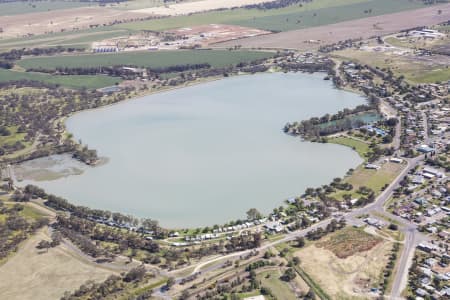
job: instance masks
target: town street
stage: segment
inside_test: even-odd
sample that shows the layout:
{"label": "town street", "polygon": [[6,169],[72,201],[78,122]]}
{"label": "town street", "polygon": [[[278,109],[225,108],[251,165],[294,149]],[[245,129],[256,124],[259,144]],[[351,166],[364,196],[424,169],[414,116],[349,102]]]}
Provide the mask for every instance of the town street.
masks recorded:
{"label": "town street", "polygon": [[[425,156],[422,155],[411,159],[405,159],[407,165],[401,172],[381,194],[376,198],[374,202],[364,207],[353,210],[343,215],[349,225],[357,225],[363,223],[359,217],[375,213],[384,214],[387,218],[395,220],[401,224],[400,230],[405,234],[404,246],[399,260],[390,297],[390,299],[402,299],[400,295],[402,291],[406,286],[409,267],[411,263],[416,246],[422,241],[426,240],[425,236],[416,231],[417,226],[385,211],[385,204],[391,197],[395,189],[399,187],[399,184],[408,173],[411,170],[418,166],[423,160]],[[260,253],[254,258],[262,257],[264,251],[279,244],[294,240],[299,237],[304,237],[310,231],[321,227],[325,227],[331,222],[332,218],[328,218],[312,225],[307,228],[288,233],[282,239],[267,243],[257,248],[229,254],[210,259],[189,267],[190,268],[195,267],[189,276],[176,277],[174,282],[178,283],[187,278],[195,274],[199,274],[202,276],[221,268],[229,261],[235,260],[241,257],[246,256],[254,252]],[[166,292],[159,288],[155,288],[155,295],[165,299],[169,299]],[[175,276],[181,270],[176,270],[168,273]],[[214,264],[216,261],[221,263]]]}

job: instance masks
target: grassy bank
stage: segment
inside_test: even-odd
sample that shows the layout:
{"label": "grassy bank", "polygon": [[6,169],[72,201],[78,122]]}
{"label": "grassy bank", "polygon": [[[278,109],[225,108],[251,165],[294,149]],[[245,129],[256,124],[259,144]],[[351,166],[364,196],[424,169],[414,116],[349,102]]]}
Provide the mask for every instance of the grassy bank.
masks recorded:
{"label": "grassy bank", "polygon": [[342,137],[333,137],[326,140],[330,143],[338,144],[350,147],[357,152],[360,156],[362,158],[365,160],[367,159],[367,154],[369,151],[369,146],[367,143],[348,137],[340,136]]}

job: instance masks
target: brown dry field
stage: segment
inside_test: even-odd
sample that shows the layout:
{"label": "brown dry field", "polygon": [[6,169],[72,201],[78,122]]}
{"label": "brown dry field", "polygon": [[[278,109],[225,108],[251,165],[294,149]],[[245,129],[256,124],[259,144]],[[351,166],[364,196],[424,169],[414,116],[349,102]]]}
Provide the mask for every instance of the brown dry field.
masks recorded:
{"label": "brown dry field", "polygon": [[372,285],[376,286],[381,274],[387,263],[389,251],[392,249],[392,243],[387,241],[382,241],[370,250],[357,253],[344,259],[339,258],[332,252],[326,249],[317,247],[313,244],[296,252],[295,255],[299,257],[301,261],[301,266],[306,273],[333,299],[369,299],[374,298],[366,292]]}
{"label": "brown dry field", "polygon": [[202,0],[198,1],[187,2],[171,4],[165,6],[161,6],[146,8],[135,10],[133,12],[143,13],[155,15],[162,15],[169,16],[184,15],[206,11],[228,8],[242,7],[242,6],[267,2],[267,0]]}
{"label": "brown dry field", "polygon": [[356,229],[349,229],[345,231],[339,231],[330,236],[329,238],[322,242],[319,242],[315,245],[320,248],[324,248],[331,251],[339,258],[344,259],[348,257],[352,256],[360,252],[364,252],[370,250],[383,240],[379,238],[363,231]]}
{"label": "brown dry field", "polygon": [[[263,36],[249,38],[217,44],[216,47],[230,47],[240,45],[245,48],[293,49],[306,50],[311,50],[318,49],[320,45],[325,45],[348,39],[362,38],[364,39],[380,35],[384,35],[419,26],[434,25],[450,20],[450,4],[444,4],[415,10],[349,21],[328,25],[284,32]],[[309,43],[310,40],[319,41],[316,43]],[[442,13],[438,14],[439,9]]]}
{"label": "brown dry field", "polygon": [[43,34],[49,32],[59,32],[63,29],[70,31],[74,29],[84,29],[89,28],[89,25],[102,24],[111,22],[115,20],[126,20],[139,19],[148,16],[148,14],[124,11],[106,8],[96,7],[84,7],[77,8],[44,12],[30,13],[12,16],[0,16],[0,23],[4,33],[0,33],[0,37],[21,37],[30,34]]}
{"label": "brown dry field", "polygon": [[49,239],[45,229],[40,231],[24,243],[18,253],[8,259],[8,261],[0,267],[0,299],[17,300],[43,300],[60,299],[64,292],[69,290],[72,291],[88,280],[102,281],[115,272],[83,262],[77,257],[61,245],[46,252],[41,253],[35,248],[41,239]]}

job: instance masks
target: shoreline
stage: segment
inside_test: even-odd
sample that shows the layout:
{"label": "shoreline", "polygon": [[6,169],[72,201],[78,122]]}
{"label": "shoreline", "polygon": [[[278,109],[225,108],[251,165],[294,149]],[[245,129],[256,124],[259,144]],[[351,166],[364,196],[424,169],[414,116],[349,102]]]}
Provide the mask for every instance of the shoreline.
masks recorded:
{"label": "shoreline", "polygon": [[[73,116],[78,113],[104,108],[117,104],[123,103],[125,101],[136,100],[140,100],[141,97],[144,97],[149,95],[153,95],[158,93],[167,92],[180,89],[186,87],[190,87],[205,83],[213,82],[222,79],[222,77],[218,78],[216,77],[209,79],[197,80],[188,84],[173,87],[169,87],[161,89],[155,89],[151,91],[144,93],[140,93],[134,97],[131,97],[118,102],[95,108],[75,112],[69,116],[64,117],[64,122],[69,117]],[[269,71],[258,73],[259,74],[268,74],[279,73],[281,74],[286,72],[281,72],[277,70],[271,69]],[[315,72],[318,74],[314,74],[318,77],[318,80],[320,80],[322,74],[327,74],[322,72]],[[241,73],[230,77],[234,77],[246,75],[253,75],[248,73]],[[298,73],[308,75],[311,73],[307,72],[287,72],[293,74]],[[346,148],[351,148],[348,150],[354,151],[351,147],[345,145],[335,144],[341,147],[346,146]],[[341,89],[336,87],[332,82],[330,88],[334,88]],[[177,229],[181,228],[177,226],[175,227],[168,227],[166,228]],[[359,154],[355,151],[360,159],[365,160]],[[33,181],[38,181],[31,179],[25,179],[24,181],[30,180]],[[357,166],[362,165],[359,162]],[[63,176],[61,177],[66,177],[71,175]],[[65,132],[69,132],[66,129]],[[88,169],[91,166],[87,166]],[[235,220],[234,218],[230,220]]]}

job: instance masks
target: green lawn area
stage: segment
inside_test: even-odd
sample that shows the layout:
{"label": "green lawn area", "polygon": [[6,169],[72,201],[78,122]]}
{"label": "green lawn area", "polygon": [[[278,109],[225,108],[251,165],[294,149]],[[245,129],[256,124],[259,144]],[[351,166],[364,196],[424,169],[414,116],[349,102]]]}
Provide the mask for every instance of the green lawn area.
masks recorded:
{"label": "green lawn area", "polygon": [[295,295],[287,283],[282,281],[280,278],[281,274],[279,270],[269,271],[260,273],[257,277],[261,281],[261,285],[270,289],[275,297],[278,299],[288,300],[293,299],[291,300],[297,299]]}
{"label": "green lawn area", "polygon": [[361,158],[366,159],[367,155],[369,151],[369,146],[367,143],[354,139],[347,137],[334,137],[328,139],[328,142],[342,145],[350,147],[356,151],[361,157]]}
{"label": "green lawn area", "polygon": [[404,164],[400,164],[388,162],[383,164],[379,170],[374,170],[366,169],[362,166],[358,167],[351,176],[345,180],[350,183],[355,187],[366,186],[378,193],[385,184],[392,182],[398,175],[404,167]]}
{"label": "green lawn area", "polygon": [[23,1],[0,3],[0,16],[13,15],[28,13],[43,12],[53,10],[67,9],[72,8],[90,6],[99,6],[88,2],[74,1],[66,1],[56,0],[48,1],[44,0],[42,1]]}
{"label": "green lawn area", "polygon": [[374,191],[376,195],[380,194],[381,190],[385,185],[390,183],[395,179],[404,167],[404,164],[400,164],[387,162],[382,165],[381,169],[377,170],[365,169],[364,165],[360,165],[359,167],[354,170],[353,174],[349,176],[344,178],[344,182],[347,182],[353,185],[353,189],[350,191],[346,191],[338,190],[335,192],[328,195],[342,201],[344,194],[350,194],[353,199],[362,197],[365,195],[360,195],[357,191],[359,187],[364,186],[370,188]]}
{"label": "green lawn area", "polygon": [[[213,12],[200,13],[187,16],[183,16],[123,24],[117,25],[117,27],[138,30],[151,30],[160,31],[170,29],[204,24],[215,23],[231,24],[252,27],[274,31],[285,31],[329,24],[361,18],[423,7],[422,1],[398,0],[394,1],[390,0],[315,0],[301,5],[295,5],[279,9],[262,10],[254,9],[237,9]],[[371,9],[371,13],[366,12]]]}
{"label": "green lawn area", "polygon": [[122,79],[113,77],[105,76],[76,75],[59,76],[41,73],[29,72],[22,72],[14,71],[10,70],[0,69],[0,82],[14,81],[23,80],[30,80],[53,84],[57,84],[65,87],[78,89],[84,87],[90,89],[94,89],[113,85],[118,82],[122,82]]}
{"label": "green lawn area", "polygon": [[249,51],[208,50],[184,50],[180,51],[135,52],[125,52],[105,54],[87,54],[81,55],[59,56],[29,58],[21,60],[18,64],[25,69],[42,67],[48,69],[53,69],[57,67],[91,67],[102,66],[125,65],[159,68],[177,65],[207,63],[214,67],[221,67],[270,57],[275,54],[271,52]]}

